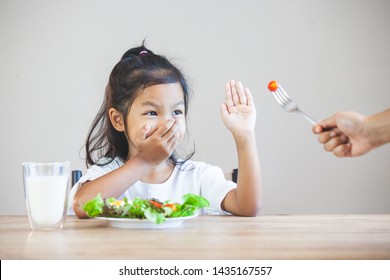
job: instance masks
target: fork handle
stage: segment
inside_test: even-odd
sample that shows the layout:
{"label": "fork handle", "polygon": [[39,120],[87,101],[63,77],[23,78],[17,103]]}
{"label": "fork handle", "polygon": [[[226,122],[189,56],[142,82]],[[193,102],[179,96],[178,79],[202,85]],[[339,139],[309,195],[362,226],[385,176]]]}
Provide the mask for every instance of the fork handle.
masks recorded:
{"label": "fork handle", "polygon": [[296,112],[303,116],[303,117],[313,125],[317,125],[317,122],[312,118],[305,113],[298,109],[297,111],[296,109]]}

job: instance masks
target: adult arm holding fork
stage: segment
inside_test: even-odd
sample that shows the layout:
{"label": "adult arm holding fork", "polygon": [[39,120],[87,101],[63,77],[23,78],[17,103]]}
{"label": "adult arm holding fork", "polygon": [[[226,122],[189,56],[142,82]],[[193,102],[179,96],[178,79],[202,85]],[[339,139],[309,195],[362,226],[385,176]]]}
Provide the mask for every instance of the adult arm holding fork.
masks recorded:
{"label": "adult arm holding fork", "polygon": [[324,149],[329,152],[333,152],[334,155],[338,157],[354,157],[362,155],[373,149],[390,142],[390,108],[386,110],[369,116],[365,116],[359,113],[351,111],[342,112],[338,112],[332,116],[318,122],[318,125],[313,126],[313,133],[318,135],[319,142],[324,145]]}

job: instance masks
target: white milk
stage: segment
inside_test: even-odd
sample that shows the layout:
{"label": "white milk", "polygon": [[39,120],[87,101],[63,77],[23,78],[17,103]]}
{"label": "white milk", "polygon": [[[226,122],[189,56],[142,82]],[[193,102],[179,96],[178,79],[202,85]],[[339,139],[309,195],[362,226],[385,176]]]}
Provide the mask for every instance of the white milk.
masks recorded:
{"label": "white milk", "polygon": [[39,176],[35,177],[26,177],[26,189],[28,200],[28,204],[30,208],[30,214],[33,221],[41,226],[48,226],[57,224],[62,220],[64,213],[65,201],[67,197],[67,182],[68,178],[64,176]]}

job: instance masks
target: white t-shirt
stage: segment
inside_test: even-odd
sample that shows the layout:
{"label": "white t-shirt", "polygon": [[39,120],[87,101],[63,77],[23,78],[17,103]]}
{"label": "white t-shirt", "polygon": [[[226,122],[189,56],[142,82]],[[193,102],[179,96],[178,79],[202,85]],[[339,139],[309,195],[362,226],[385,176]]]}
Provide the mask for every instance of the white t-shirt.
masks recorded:
{"label": "white t-shirt", "polygon": [[[164,201],[169,200],[173,202],[183,203],[182,198],[183,194],[191,193],[203,196],[210,202],[210,208],[206,212],[212,213],[227,214],[221,208],[221,203],[228,192],[237,186],[234,182],[226,180],[221,168],[202,162],[188,160],[182,165],[175,168],[168,180],[160,184],[149,184],[138,181],[131,186],[117,199],[121,199],[125,197],[129,199],[133,199],[138,196],[143,199],[154,198]],[[118,168],[124,164],[122,160],[117,157],[110,163],[103,166],[93,165],[87,171],[73,187],[70,193],[69,202],[69,209],[68,214],[74,214],[72,205],[74,196],[83,183],[93,180],[105,174]]]}

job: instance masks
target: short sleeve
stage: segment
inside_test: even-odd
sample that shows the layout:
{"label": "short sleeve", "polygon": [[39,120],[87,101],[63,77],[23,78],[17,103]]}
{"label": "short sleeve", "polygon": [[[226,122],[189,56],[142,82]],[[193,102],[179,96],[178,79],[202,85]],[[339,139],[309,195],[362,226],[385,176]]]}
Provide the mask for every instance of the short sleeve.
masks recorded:
{"label": "short sleeve", "polygon": [[230,214],[221,208],[221,204],[223,200],[229,191],[236,188],[236,184],[232,181],[226,180],[222,169],[216,166],[209,166],[203,173],[200,181],[201,187],[201,194],[209,200],[211,208],[216,211],[217,214]]}
{"label": "short sleeve", "polygon": [[[76,182],[74,186],[73,185],[69,194],[68,203],[68,215],[73,215],[75,214],[73,210],[73,203],[74,197],[77,192],[84,183],[90,181],[94,180],[114,170],[122,165],[123,165],[123,163],[120,159],[116,158],[110,163],[102,166],[96,165],[91,166],[87,171],[86,174],[81,177],[78,182]],[[105,160],[104,158],[101,160]]]}

